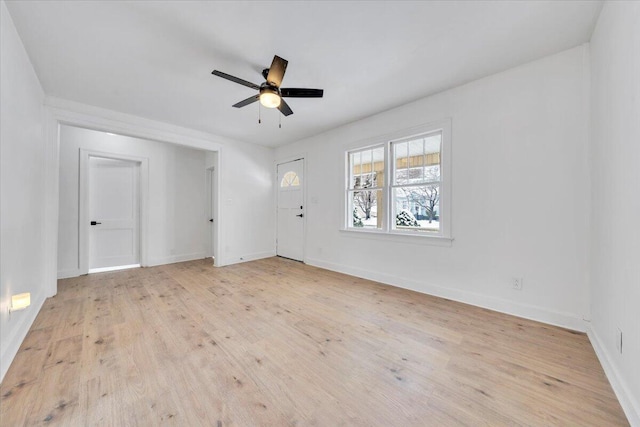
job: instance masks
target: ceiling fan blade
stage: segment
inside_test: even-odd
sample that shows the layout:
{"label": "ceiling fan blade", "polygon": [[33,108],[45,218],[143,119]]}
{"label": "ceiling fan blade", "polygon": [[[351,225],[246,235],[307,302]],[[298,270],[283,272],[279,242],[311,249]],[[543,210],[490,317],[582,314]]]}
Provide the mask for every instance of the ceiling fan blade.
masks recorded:
{"label": "ceiling fan blade", "polygon": [[217,70],[213,70],[212,74],[217,76],[231,81],[257,90],[261,89],[260,88],[260,86],[242,79]]}
{"label": "ceiling fan blade", "polygon": [[292,114],[293,114],[293,112],[289,106],[284,100],[285,99],[281,99],[281,103],[279,107],[278,108],[284,116],[288,116]]}
{"label": "ceiling fan blade", "polygon": [[283,78],[288,64],[288,61],[276,55],[275,55],[271,65],[266,79],[268,84],[278,87],[280,87]]}
{"label": "ceiling fan blade", "polygon": [[250,104],[259,100],[259,94],[257,94],[255,95],[250,97],[233,105],[233,107],[240,108]]}
{"label": "ceiling fan blade", "polygon": [[323,89],[294,88],[281,88],[281,96],[284,97],[309,98],[323,98]]}

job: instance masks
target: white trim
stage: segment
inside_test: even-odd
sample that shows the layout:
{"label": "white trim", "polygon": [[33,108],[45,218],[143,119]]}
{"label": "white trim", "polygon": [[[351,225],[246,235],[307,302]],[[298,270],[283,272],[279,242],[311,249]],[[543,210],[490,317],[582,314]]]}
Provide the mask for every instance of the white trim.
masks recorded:
{"label": "white trim", "polygon": [[317,267],[375,281],[397,287],[407,289],[421,293],[449,299],[503,313],[562,327],[582,332],[586,332],[586,324],[580,316],[575,314],[550,310],[542,307],[519,303],[509,300],[442,286],[435,284],[415,280],[364,269],[354,268],[347,265],[335,263],[314,259],[307,259],[308,264]]}
{"label": "white trim", "polygon": [[[60,125],[67,125],[179,145],[217,152],[215,167],[219,171],[222,160],[224,144],[236,142],[234,140],[182,127],[101,108],[53,97],[45,97],[46,122],[44,127],[46,132],[45,145],[46,154],[45,165],[45,226],[43,239],[45,247],[45,288],[49,297],[57,294],[58,258],[59,179]],[[216,226],[217,247],[225,247],[222,243],[224,237],[220,232],[220,220]],[[219,199],[222,178],[218,176],[216,187],[216,194]],[[220,203],[216,203],[216,215],[220,219]]]}
{"label": "white trim", "polygon": [[57,275],[57,279],[65,279],[75,277],[82,275],[80,269],[70,269],[68,270],[64,270],[58,271]]}
{"label": "white trim", "polygon": [[58,253],[59,190],[59,122],[55,114],[49,109],[45,107],[45,123],[44,128],[46,129],[45,144],[45,197],[44,201],[45,209],[45,226],[43,230],[44,249],[45,263],[44,287],[46,291],[46,295],[50,297],[57,295]]}
{"label": "white trim", "polygon": [[349,238],[362,238],[366,239],[391,241],[401,243],[408,243],[422,245],[441,246],[452,247],[453,238],[445,237],[438,235],[433,235],[425,231],[416,231],[411,233],[392,231],[386,231],[375,229],[342,228],[339,231]]}
{"label": "white trim", "polygon": [[80,148],[79,188],[79,215],[78,234],[79,238],[78,245],[78,265],[80,274],[87,274],[91,272],[89,268],[89,231],[87,225],[90,221],[89,214],[89,162],[91,157],[95,157],[139,163],[138,195],[139,203],[139,244],[139,258],[141,266],[147,266],[148,243],[149,169],[149,158],[113,152],[106,152]]}
{"label": "white trim", "polygon": [[269,251],[250,254],[241,256],[241,257],[221,259],[219,266],[221,267],[230,265],[252,261],[267,258],[273,257],[277,256],[275,250],[273,251]]}
{"label": "white trim", "polygon": [[222,243],[224,237],[221,231],[221,205],[220,201],[221,193],[221,183],[223,180],[221,172],[221,154],[218,150],[214,155],[214,163],[211,167],[214,171],[215,180],[214,185],[215,185],[214,196],[215,197],[214,204],[214,237],[213,246],[214,258],[214,266],[223,266],[220,259],[221,248],[224,247]]}
{"label": "white trim", "polygon": [[[7,345],[4,347],[4,351],[0,355],[0,382],[3,380],[5,375],[18,352],[20,347],[25,339],[31,328],[46,299],[46,296],[40,295],[32,299],[32,304],[24,310],[19,311],[12,313],[9,321],[18,323],[12,330],[14,336],[5,337]],[[9,309],[7,304],[7,308],[2,307],[5,310]]]}
{"label": "white trim", "polygon": [[[169,257],[155,258],[150,258],[147,264],[143,266],[138,264],[131,266],[124,266],[129,268],[142,267],[152,267],[160,265],[171,264],[181,262],[210,258],[212,258],[204,252],[185,254],[173,255]],[[82,273],[78,268],[73,270],[65,270],[58,273],[58,279],[63,279],[81,276],[87,273]],[[95,273],[92,269],[89,273]],[[221,264],[215,266],[223,266]],[[244,262],[243,260],[238,262]]]}
{"label": "white trim", "polygon": [[217,175],[218,169],[214,166],[206,168],[206,186],[207,192],[206,196],[207,204],[205,215],[205,219],[209,220],[213,218],[213,227],[208,240],[208,257],[215,259],[216,254],[219,254],[217,246],[218,224],[219,224],[218,207],[217,200],[218,198],[216,193],[217,189],[218,173]]}
{"label": "white trim", "polygon": [[618,400],[631,426],[640,426],[640,402],[634,397],[623,376],[612,361],[613,359],[610,353],[606,351],[606,347],[604,346],[602,341],[591,325],[587,329],[587,334],[591,343]]}
{"label": "white trim", "polygon": [[89,269],[88,274],[98,273],[116,271],[117,271],[136,268],[140,268],[142,266],[139,264],[133,264],[131,265],[116,266],[110,267],[105,267],[101,268]]}
{"label": "white trim", "polygon": [[190,261],[208,258],[212,258],[205,253],[207,252],[196,252],[198,253],[182,254],[173,255],[166,257],[150,258],[147,265],[144,267],[149,267],[161,265],[170,264],[181,262]]}
{"label": "white trim", "polygon": [[167,142],[179,145],[211,151],[219,151],[227,143],[233,143],[233,140],[186,128],[140,117],[53,97],[47,96],[44,103],[47,108],[51,111],[59,123],[84,128],[162,142]]}

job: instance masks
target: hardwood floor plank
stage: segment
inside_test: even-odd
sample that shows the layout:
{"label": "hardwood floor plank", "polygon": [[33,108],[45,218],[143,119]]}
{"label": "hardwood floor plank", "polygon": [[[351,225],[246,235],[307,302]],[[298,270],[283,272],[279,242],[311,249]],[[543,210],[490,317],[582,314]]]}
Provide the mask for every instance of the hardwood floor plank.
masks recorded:
{"label": "hardwood floor plank", "polygon": [[500,426],[629,425],[586,336],[576,332],[313,267],[277,257],[220,268],[206,260],[91,275],[59,281],[59,295],[46,301],[0,387],[0,425],[245,426],[368,426],[481,425]]}

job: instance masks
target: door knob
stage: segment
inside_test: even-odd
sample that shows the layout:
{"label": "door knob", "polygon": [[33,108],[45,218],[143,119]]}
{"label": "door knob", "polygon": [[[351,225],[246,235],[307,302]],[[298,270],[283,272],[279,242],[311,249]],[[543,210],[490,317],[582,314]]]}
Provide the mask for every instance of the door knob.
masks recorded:
{"label": "door knob", "polygon": [[100,222],[92,221],[91,220],[90,225],[94,226],[92,225],[98,225],[103,223]]}
{"label": "door knob", "polygon": [[302,219],[303,215],[302,213],[295,216],[300,217],[301,217]]}

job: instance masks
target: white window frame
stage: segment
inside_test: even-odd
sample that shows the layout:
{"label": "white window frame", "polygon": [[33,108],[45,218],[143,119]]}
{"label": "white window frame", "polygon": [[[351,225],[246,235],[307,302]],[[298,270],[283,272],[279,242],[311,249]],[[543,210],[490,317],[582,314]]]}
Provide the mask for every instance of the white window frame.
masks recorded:
{"label": "white window frame", "polygon": [[[417,238],[424,241],[431,241],[448,242],[452,241],[451,226],[452,213],[451,206],[452,187],[451,182],[451,119],[444,119],[438,121],[380,136],[354,144],[345,151],[345,189],[343,198],[344,202],[342,231],[356,234],[362,237],[381,238],[397,237],[403,240],[407,238]],[[413,229],[395,229],[392,217],[393,188],[398,186],[392,186],[394,169],[392,158],[392,143],[434,133],[441,133],[440,170],[439,228],[438,232]],[[378,200],[378,204],[382,203],[384,207],[384,217],[381,229],[375,229],[350,226],[351,213],[350,194],[353,190],[350,186],[350,154],[378,147],[384,145],[385,149],[385,170],[383,182],[377,182],[381,187],[383,200]]]}
{"label": "white window frame", "polygon": [[[346,202],[347,210],[352,213],[346,217],[346,227],[350,229],[360,229],[360,227],[354,227],[350,226],[351,221],[353,214],[354,207],[351,202],[351,194],[356,192],[367,191],[381,191],[383,194],[383,199],[377,203],[384,202],[386,198],[385,196],[386,186],[386,173],[383,180],[377,179],[375,187],[359,188],[351,188],[351,163],[350,159],[352,154],[376,150],[374,149],[382,148],[384,153],[384,164],[385,172],[387,167],[386,160],[387,155],[386,151],[386,147],[384,143],[379,143],[357,148],[346,152],[347,159],[346,160],[347,169]],[[374,172],[372,167],[371,175]],[[379,231],[381,230],[376,228],[375,231]],[[383,228],[386,226],[383,222]],[[373,164],[373,157],[372,159],[372,166]]]}

